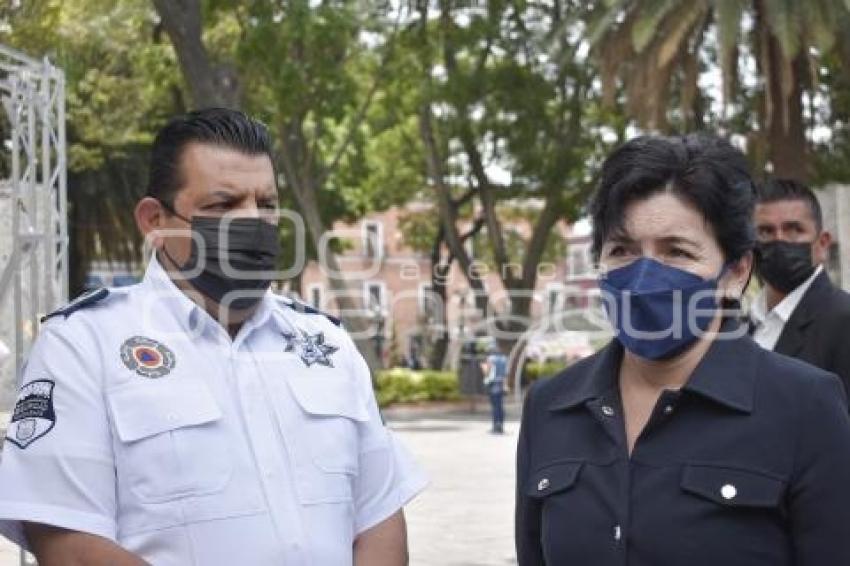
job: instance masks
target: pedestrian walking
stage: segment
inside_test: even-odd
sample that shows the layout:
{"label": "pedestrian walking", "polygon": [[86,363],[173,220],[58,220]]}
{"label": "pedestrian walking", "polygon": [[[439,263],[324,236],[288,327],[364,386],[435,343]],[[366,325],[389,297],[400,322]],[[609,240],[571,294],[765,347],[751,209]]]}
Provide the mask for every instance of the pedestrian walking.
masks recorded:
{"label": "pedestrian walking", "polygon": [[507,368],[508,362],[507,358],[494,343],[489,349],[486,357],[482,362],[482,372],[484,376],[484,385],[491,404],[492,422],[491,433],[496,434],[503,434],[505,417],[504,398],[507,391]]}

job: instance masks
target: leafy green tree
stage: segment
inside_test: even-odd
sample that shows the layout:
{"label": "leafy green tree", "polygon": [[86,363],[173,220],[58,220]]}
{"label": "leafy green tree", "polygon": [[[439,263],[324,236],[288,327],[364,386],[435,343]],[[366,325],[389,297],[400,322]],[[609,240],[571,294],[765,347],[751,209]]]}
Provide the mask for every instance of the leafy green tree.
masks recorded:
{"label": "leafy green tree", "polygon": [[0,13],[0,41],[38,58],[45,56],[65,71],[67,108],[69,222],[71,281],[71,293],[79,292],[92,261],[97,258],[123,262],[138,261],[142,246],[132,217],[132,209],[144,185],[148,147],[155,131],[167,117],[182,108],[182,97],[178,85],[179,76],[170,46],[156,42],[157,28],[146,0],[46,0],[11,4]]}
{"label": "leafy green tree", "polygon": [[[422,9],[419,46],[422,92],[419,102],[420,132],[427,159],[429,178],[439,211],[447,247],[468,278],[476,297],[477,307],[496,323],[490,332],[505,331],[503,345],[511,348],[528,325],[540,263],[551,248],[557,222],[575,220],[593,183],[592,166],[616,138],[613,120],[609,123],[598,104],[599,92],[593,85],[594,68],[582,54],[579,34],[557,32],[578,29],[587,13],[582,2],[531,3],[493,1],[479,8],[460,8],[445,0],[436,14]],[[483,284],[478,266],[462,244],[462,225],[456,204],[470,198],[484,229],[478,238],[487,237],[487,253],[509,296],[505,309],[497,313]],[[516,210],[510,202],[539,202],[524,213],[532,228],[529,236],[520,238],[510,229]]]}
{"label": "leafy green tree", "polygon": [[[751,152],[760,165],[769,159],[776,174],[806,179],[812,174],[809,157],[811,145],[807,139],[804,94],[813,95],[822,59],[835,52],[846,66],[850,61],[850,4],[844,0],[816,0],[804,2],[763,0],[722,0],[690,2],[671,0],[611,0],[597,3],[586,31],[600,65],[602,83],[609,103],[616,97],[618,79],[622,80],[628,112],[643,127],[659,131],[684,130],[713,125],[748,135]],[[724,111],[712,120],[708,110],[711,101],[701,92],[699,80],[706,65],[718,65],[722,73]],[[741,72],[741,61],[754,61],[754,67]]]}

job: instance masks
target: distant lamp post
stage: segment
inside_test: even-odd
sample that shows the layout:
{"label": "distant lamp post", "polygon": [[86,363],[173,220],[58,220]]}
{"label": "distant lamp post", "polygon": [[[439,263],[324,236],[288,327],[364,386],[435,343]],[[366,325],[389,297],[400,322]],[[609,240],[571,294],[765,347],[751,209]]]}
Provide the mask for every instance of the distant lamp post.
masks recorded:
{"label": "distant lamp post", "polygon": [[383,364],[383,354],[385,335],[385,328],[386,318],[380,305],[381,304],[372,304],[372,319],[375,324],[375,332],[374,339],[376,355],[382,366]]}

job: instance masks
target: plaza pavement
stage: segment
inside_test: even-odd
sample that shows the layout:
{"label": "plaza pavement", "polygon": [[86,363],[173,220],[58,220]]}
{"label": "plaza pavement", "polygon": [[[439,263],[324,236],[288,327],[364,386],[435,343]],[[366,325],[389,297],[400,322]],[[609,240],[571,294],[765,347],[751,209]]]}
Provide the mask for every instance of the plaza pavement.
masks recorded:
{"label": "plaza pavement", "polygon": [[406,509],[410,548],[411,566],[504,566],[516,564],[513,539],[514,471],[515,449],[518,425],[515,418],[509,418],[516,411],[510,410],[506,428],[507,434],[499,436],[488,434],[490,425],[486,414],[471,415],[459,413],[429,416],[419,416],[403,419],[388,414],[388,422],[427,473],[431,483]]}
{"label": "plaza pavement", "polygon": [[[507,434],[499,436],[489,434],[489,422],[484,403],[479,403],[474,414],[465,407],[448,406],[444,409],[393,409],[384,412],[389,425],[412,453],[429,477],[430,486],[406,508],[411,566],[507,566],[516,564],[513,543],[514,460],[518,425],[515,418],[516,408],[508,406]],[[19,566],[17,550],[4,540],[0,544],[0,566]]]}

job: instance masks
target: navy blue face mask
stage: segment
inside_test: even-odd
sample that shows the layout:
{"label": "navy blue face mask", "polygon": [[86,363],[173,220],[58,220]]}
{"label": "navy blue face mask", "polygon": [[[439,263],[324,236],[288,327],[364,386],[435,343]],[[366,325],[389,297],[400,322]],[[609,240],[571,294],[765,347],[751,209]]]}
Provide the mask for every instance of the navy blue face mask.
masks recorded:
{"label": "navy blue face mask", "polygon": [[707,331],[719,308],[716,293],[719,280],[727,269],[725,265],[716,278],[706,280],[695,274],[663,264],[653,259],[643,257],[623,267],[615,269],[600,277],[599,283],[608,316],[617,333],[617,338],[625,348],[642,358],[653,360],[669,359],[684,351],[696,341],[698,337]]}

